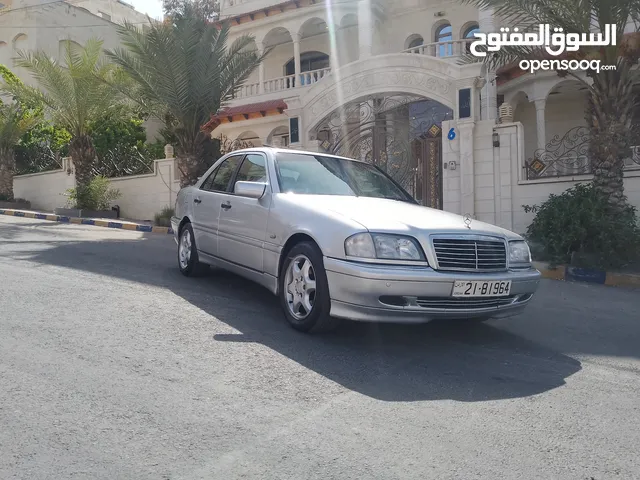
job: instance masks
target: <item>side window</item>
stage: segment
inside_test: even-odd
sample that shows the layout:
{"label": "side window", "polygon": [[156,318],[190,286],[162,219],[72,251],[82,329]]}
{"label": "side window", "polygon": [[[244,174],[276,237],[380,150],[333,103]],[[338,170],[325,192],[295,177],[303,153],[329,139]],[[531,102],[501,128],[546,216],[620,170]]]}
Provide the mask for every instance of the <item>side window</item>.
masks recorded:
{"label": "side window", "polygon": [[211,172],[211,173],[207,178],[202,184],[200,188],[202,190],[211,190],[211,186],[214,178],[216,174],[220,167],[221,166],[219,166]]}
{"label": "side window", "polygon": [[237,174],[232,191],[235,191],[235,182],[240,181],[263,182],[267,183],[267,176],[264,156],[257,154],[248,154],[245,158]]}
{"label": "side window", "polygon": [[[238,155],[227,158],[212,174],[212,181],[208,189],[206,190],[224,192],[228,191],[229,183],[236,170],[239,163],[243,157],[242,155]],[[207,178],[206,184],[209,180]]]}

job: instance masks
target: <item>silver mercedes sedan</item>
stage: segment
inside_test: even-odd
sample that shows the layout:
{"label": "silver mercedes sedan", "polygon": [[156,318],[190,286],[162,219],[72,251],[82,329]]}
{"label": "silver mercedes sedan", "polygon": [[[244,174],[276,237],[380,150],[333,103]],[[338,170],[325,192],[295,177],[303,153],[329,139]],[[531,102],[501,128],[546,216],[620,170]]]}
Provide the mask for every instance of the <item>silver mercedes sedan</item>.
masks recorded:
{"label": "silver mercedes sedan", "polygon": [[278,296],[286,319],[296,329],[307,332],[327,331],[337,326],[340,319],[392,322],[423,322],[435,319],[465,319],[482,320],[513,315],[523,310],[537,289],[540,273],[532,267],[529,247],[522,237],[504,229],[454,214],[421,206],[387,174],[369,163],[318,153],[262,147],[231,152],[220,159],[193,186],[184,188],[178,193],[172,225],[178,248],[178,264],[183,275],[192,276],[209,265],[228,270],[262,285]]}

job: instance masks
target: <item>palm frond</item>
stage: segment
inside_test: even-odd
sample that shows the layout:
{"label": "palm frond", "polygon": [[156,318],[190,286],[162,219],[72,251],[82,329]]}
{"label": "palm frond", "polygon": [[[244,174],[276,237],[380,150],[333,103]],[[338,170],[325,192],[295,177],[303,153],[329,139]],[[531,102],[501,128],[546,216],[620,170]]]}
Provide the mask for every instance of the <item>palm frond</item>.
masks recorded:
{"label": "palm frond", "polygon": [[140,102],[152,107],[158,117],[168,114],[176,120],[171,129],[178,135],[180,146],[192,152],[196,143],[202,140],[201,128],[252,72],[262,59],[255,50],[251,51],[250,46],[254,44],[252,37],[241,37],[228,46],[229,26],[224,24],[219,28],[197,16],[182,15],[174,17],[171,23],[154,24],[141,28],[127,23],[118,29],[123,47],[110,50],[106,54],[138,85],[134,92]]}
{"label": "palm frond", "polygon": [[5,83],[1,88],[4,92],[10,93],[18,98],[42,104],[51,118],[75,136],[86,134],[90,122],[104,115],[119,111],[125,102],[125,96],[111,85],[118,74],[115,66],[106,61],[102,51],[102,42],[96,39],[89,39],[83,47],[69,40],[63,42],[64,48],[61,62],[51,58],[44,51],[26,52],[19,52],[18,65],[28,70],[36,80],[38,87]]}
{"label": "palm frond", "polygon": [[28,131],[37,125],[39,118],[26,114],[16,103],[7,105],[4,104],[0,106],[0,149],[6,150],[11,149],[17,144],[22,136]]}

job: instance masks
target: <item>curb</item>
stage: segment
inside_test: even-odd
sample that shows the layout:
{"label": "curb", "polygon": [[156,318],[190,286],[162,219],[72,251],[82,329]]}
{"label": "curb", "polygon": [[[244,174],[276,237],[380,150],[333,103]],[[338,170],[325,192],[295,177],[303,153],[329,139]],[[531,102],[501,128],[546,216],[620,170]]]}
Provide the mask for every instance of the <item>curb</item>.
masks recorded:
{"label": "curb", "polygon": [[127,223],[105,220],[97,220],[82,218],[62,216],[57,215],[7,209],[0,209],[0,215],[3,215],[53,221],[63,223],[88,225],[134,231],[149,233],[170,234],[174,233],[171,227],[163,227],[139,224],[131,223]]}
{"label": "curb", "polygon": [[640,275],[629,274],[601,271],[568,266],[559,266],[555,268],[551,268],[545,264],[534,262],[534,267],[539,270],[543,278],[566,281],[598,284],[612,286],[635,287],[640,289]]}

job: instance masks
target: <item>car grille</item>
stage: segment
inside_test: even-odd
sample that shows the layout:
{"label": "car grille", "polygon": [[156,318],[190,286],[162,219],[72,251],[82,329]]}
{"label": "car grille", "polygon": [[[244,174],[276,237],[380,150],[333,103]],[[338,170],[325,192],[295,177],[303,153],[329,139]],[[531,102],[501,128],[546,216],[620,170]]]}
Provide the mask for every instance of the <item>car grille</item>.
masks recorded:
{"label": "car grille", "polygon": [[449,309],[453,310],[458,309],[472,309],[495,308],[514,303],[516,296],[510,296],[495,298],[460,298],[444,297],[440,298],[436,297],[418,297],[416,302],[420,307],[438,309]]}
{"label": "car grille", "polygon": [[468,310],[494,308],[510,305],[516,305],[527,301],[532,298],[533,294],[521,294],[502,297],[480,298],[435,297],[392,296],[379,296],[380,303],[384,305],[403,308],[416,306],[428,309],[453,310]]}
{"label": "car grille", "polygon": [[506,249],[505,242],[499,239],[479,239],[471,238],[467,239],[457,238],[434,238],[432,241],[435,252],[439,270],[464,271],[499,271],[506,270]]}

